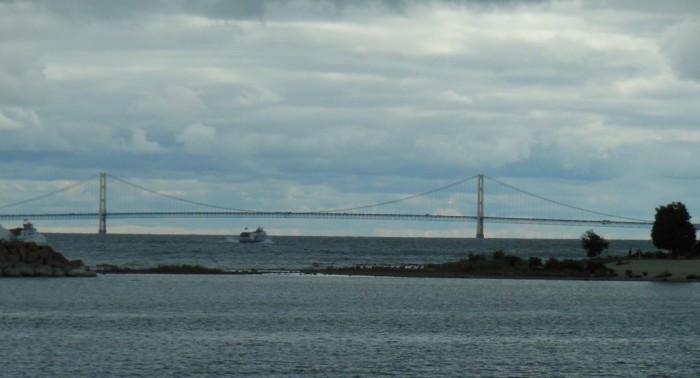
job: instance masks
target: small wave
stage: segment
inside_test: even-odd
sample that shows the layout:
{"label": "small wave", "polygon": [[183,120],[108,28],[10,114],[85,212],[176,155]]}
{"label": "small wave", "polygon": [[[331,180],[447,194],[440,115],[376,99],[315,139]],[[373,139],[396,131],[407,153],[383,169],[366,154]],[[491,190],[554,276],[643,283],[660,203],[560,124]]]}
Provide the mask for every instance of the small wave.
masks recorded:
{"label": "small wave", "polygon": [[238,237],[236,236],[227,236],[223,239],[225,243],[230,243],[251,244],[274,244],[273,240],[269,238],[259,242],[253,243],[241,243]]}

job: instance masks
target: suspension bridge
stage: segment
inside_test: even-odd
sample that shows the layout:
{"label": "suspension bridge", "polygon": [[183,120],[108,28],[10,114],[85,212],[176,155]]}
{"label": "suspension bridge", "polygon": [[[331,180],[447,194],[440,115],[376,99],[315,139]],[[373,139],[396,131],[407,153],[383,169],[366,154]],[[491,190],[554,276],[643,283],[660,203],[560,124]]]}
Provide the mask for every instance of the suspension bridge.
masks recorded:
{"label": "suspension bridge", "polygon": [[496,179],[480,174],[416,194],[395,195],[387,200],[370,204],[304,211],[283,209],[252,209],[212,204],[163,191],[159,191],[104,173],[51,191],[42,195],[6,204],[0,203],[0,220],[22,220],[94,219],[98,221],[98,233],[107,233],[107,220],[114,219],[160,218],[298,218],[361,219],[466,222],[476,223],[476,238],[484,238],[484,223],[502,223],[548,225],[576,225],[610,227],[652,227],[652,221],[617,215],[591,210],[550,199],[516,187]]}

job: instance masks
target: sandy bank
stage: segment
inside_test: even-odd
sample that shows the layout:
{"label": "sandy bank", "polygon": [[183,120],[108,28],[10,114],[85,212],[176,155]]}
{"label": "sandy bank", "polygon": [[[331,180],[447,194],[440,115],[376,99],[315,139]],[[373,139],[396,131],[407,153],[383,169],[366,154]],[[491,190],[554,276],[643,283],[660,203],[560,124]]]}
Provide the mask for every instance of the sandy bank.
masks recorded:
{"label": "sandy bank", "polygon": [[631,271],[631,275],[639,278],[650,279],[659,279],[663,276],[669,274],[666,280],[686,280],[688,276],[693,275],[700,278],[700,259],[678,259],[674,260],[670,259],[632,259],[628,260],[622,260],[622,266],[615,262],[606,264],[607,267],[615,270],[619,277],[623,278],[628,276],[627,271]]}

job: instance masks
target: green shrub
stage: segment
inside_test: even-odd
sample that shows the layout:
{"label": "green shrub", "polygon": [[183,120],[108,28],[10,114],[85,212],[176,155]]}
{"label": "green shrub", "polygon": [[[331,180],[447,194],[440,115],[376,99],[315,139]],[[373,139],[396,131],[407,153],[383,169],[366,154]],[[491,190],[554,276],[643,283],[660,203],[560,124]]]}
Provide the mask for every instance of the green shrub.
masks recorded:
{"label": "green shrub", "polygon": [[606,271],[607,269],[604,263],[603,263],[599,261],[591,261],[589,260],[586,264],[586,271],[591,274],[597,271]]}
{"label": "green shrub", "polygon": [[502,260],[504,259],[506,255],[504,250],[500,249],[496,249],[492,254],[492,259],[495,260]]}
{"label": "green shrub", "polygon": [[536,269],[541,268],[543,264],[541,259],[538,257],[533,256],[528,259],[528,267],[531,269]]}
{"label": "green shrub", "polygon": [[503,260],[507,266],[514,267],[518,265],[522,264],[523,260],[519,257],[514,255],[508,255],[504,256]]}
{"label": "green shrub", "polygon": [[566,259],[559,262],[558,267],[559,269],[566,270],[570,270],[582,273],[586,271],[586,264],[584,261],[576,260]]}
{"label": "green shrub", "polygon": [[553,270],[558,268],[559,264],[559,260],[554,257],[550,257],[545,263],[544,268],[547,270]]}

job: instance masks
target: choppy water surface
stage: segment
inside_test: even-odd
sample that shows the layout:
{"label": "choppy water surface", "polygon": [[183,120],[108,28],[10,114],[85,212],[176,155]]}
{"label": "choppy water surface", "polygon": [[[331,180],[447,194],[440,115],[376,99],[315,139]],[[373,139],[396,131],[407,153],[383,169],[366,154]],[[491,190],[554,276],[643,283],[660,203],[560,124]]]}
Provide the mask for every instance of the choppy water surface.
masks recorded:
{"label": "choppy water surface", "polygon": [[[700,285],[692,283],[611,282],[535,280],[443,279],[272,274],[241,276],[152,275],[100,275],[96,278],[59,278],[0,279],[0,351],[3,376],[303,376],[405,376],[438,377],[453,376],[694,377],[700,375],[700,323],[697,318],[700,307]],[[186,260],[204,265],[241,269],[251,267],[303,267],[315,261],[339,264],[395,261],[402,262],[409,258],[422,263],[430,255],[441,261],[463,255],[471,246],[453,252],[440,243],[417,240],[406,246],[399,241],[380,240],[374,248],[371,240],[324,240],[308,244],[297,251],[276,240],[272,245],[244,246],[211,238],[211,243],[202,243],[199,237],[143,238],[142,243],[131,235],[109,246],[95,236],[76,236],[74,242],[67,236],[51,238],[71,258],[83,258],[89,266],[101,263],[148,265]],[[399,243],[391,253],[377,253],[388,250],[385,244]],[[69,244],[81,245],[72,253],[67,252]],[[362,244],[365,252],[352,254]]]}
{"label": "choppy water surface", "polygon": [[[469,252],[490,253],[497,249],[526,258],[530,256],[566,258],[583,258],[585,254],[578,240],[526,239],[498,239],[394,238],[332,237],[272,237],[269,242],[253,244],[239,244],[236,238],[221,236],[182,235],[90,235],[54,234],[48,237],[51,245],[72,259],[82,259],[87,265],[112,264],[132,267],[155,266],[163,264],[196,264],[228,270],[267,269],[297,269],[327,265],[346,266],[357,264],[420,264],[453,261],[467,256]],[[654,250],[650,241],[610,241],[610,254],[627,254],[629,249]]]}

